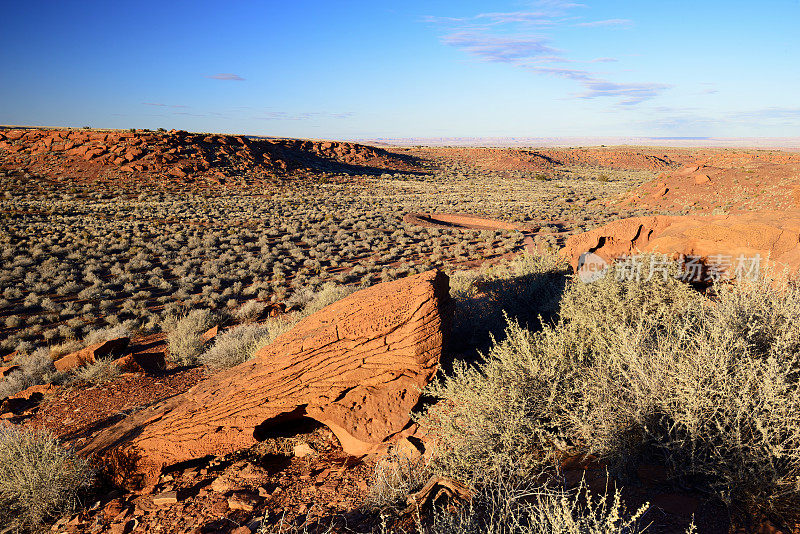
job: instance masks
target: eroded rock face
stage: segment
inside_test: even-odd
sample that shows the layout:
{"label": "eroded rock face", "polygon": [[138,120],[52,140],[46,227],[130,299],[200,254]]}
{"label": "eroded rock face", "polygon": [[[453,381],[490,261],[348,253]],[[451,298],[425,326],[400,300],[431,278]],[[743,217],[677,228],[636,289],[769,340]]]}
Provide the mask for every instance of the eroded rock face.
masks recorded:
{"label": "eroded rock face", "polygon": [[130,339],[127,337],[122,337],[96,343],[80,350],[57,359],[54,363],[56,370],[61,371],[68,371],[76,368],[94,363],[99,359],[119,352],[123,350],[128,346]]}
{"label": "eroded rock face", "polygon": [[332,428],[348,454],[361,455],[376,451],[411,429],[409,412],[417,403],[422,389],[433,376],[439,365],[445,333],[448,327],[449,291],[447,275],[431,271],[407,278],[384,283],[357,292],[307,318],[260,351],[254,359],[202,381],[187,392],[146,409],[97,434],[80,452],[99,459],[117,483],[136,490],[154,485],[163,466],[212,454],[219,455],[252,446],[257,439],[307,416]]}
{"label": "eroded rock face", "polygon": [[787,268],[789,276],[796,277],[800,266],[800,212],[762,211],[723,215],[652,216],[624,219],[569,238],[561,252],[569,258],[574,270],[579,267],[580,258],[583,253],[592,252],[607,261],[623,256],[649,252],[663,253],[673,257],[681,255],[699,257],[704,264],[718,257],[732,258],[760,256],[763,269],[768,264],[777,277]]}

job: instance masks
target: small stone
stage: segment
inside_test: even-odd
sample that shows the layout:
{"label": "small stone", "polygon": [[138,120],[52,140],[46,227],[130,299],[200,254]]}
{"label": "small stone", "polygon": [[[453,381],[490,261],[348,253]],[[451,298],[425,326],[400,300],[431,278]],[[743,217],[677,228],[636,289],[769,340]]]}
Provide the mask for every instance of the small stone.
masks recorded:
{"label": "small stone", "polygon": [[154,496],[152,500],[154,505],[160,506],[174,504],[178,502],[177,495],[176,491],[167,491]]}
{"label": "small stone", "polygon": [[295,445],[293,449],[293,453],[295,457],[302,458],[314,455],[315,453],[314,449],[307,443],[303,442]]}
{"label": "small stone", "polygon": [[217,493],[226,493],[232,489],[232,485],[228,479],[224,476],[220,476],[213,481],[210,486],[211,490]]}
{"label": "small stone", "polygon": [[228,498],[228,505],[231,510],[253,511],[254,508],[258,503],[260,499],[251,493],[247,492],[237,492]]}

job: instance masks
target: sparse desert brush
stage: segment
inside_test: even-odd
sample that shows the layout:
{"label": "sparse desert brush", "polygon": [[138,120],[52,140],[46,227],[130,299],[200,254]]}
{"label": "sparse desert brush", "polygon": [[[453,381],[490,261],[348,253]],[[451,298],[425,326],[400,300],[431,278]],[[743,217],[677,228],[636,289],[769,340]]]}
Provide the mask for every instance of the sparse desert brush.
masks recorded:
{"label": "sparse desert brush", "polygon": [[109,381],[117,377],[121,372],[118,364],[113,358],[99,358],[95,362],[76,368],[73,373],[74,378],[92,384],[101,384]]}
{"label": "sparse desert brush", "polygon": [[56,377],[55,369],[53,366],[53,361],[47,348],[40,348],[29,354],[18,354],[12,363],[20,367],[20,369],[13,372],[0,381],[0,399],[4,398],[19,392],[31,386],[48,382]]}
{"label": "sparse desert brush", "polygon": [[481,488],[471,501],[453,513],[447,510],[435,510],[432,527],[424,530],[426,534],[632,534],[646,531],[648,522],[645,516],[649,505],[644,505],[637,510],[628,511],[623,502],[619,490],[607,494],[591,495],[583,481],[575,490],[546,486],[536,488],[514,485],[502,480],[497,480]]}
{"label": "sparse desert brush", "polygon": [[317,292],[308,286],[303,286],[293,294],[286,302],[287,307],[296,309],[299,317],[306,317],[341,299],[355,291],[357,287],[339,285],[332,283],[326,283]]}
{"label": "sparse desert brush", "polygon": [[64,447],[50,434],[41,430],[33,431],[4,425],[0,430],[0,505],[0,515],[6,524],[20,529],[33,531],[41,527],[42,521],[58,514],[73,511],[78,504],[80,493],[92,483],[93,475],[85,460],[77,457]]}
{"label": "sparse desert brush", "polygon": [[[589,343],[558,333],[552,337],[582,350],[585,360],[577,369],[584,387],[571,410],[570,423],[577,438],[604,457],[622,473],[627,472],[642,458],[654,458],[671,468],[676,478],[689,482],[729,503],[790,518],[797,514],[800,492],[796,479],[800,473],[800,386],[796,378],[800,372],[800,334],[796,326],[800,317],[800,292],[793,288],[776,289],[766,281],[719,287],[713,300],[691,298],[682,310],[679,303],[671,312],[649,309],[640,319],[623,326],[617,321],[596,320],[599,326]],[[573,305],[588,312],[597,299]]]}
{"label": "sparse desert brush", "polygon": [[506,333],[506,339],[493,347],[485,362],[472,367],[462,362],[456,362],[454,372],[429,386],[429,394],[446,402],[439,403],[426,411],[419,421],[434,437],[435,447],[433,469],[442,474],[470,484],[478,484],[485,479],[525,479],[554,469],[556,457],[564,447],[564,433],[556,424],[564,390],[570,388],[569,375],[565,375],[562,361],[533,358],[534,334],[511,322]]}
{"label": "sparse desert brush", "polygon": [[548,459],[563,453],[585,452],[599,455],[622,481],[630,478],[641,461],[666,465],[674,479],[744,510],[767,512],[790,520],[799,508],[800,444],[800,338],[800,290],[791,287],[777,288],[765,280],[717,287],[713,298],[705,297],[671,276],[635,281],[608,276],[591,284],[571,281],[562,299],[558,321],[532,333],[512,322],[503,341],[497,343],[478,367],[457,366],[453,375],[430,387],[433,394],[443,400],[419,419],[436,437],[440,452],[433,465],[445,473],[470,481],[477,474],[519,468],[524,472],[545,467]]}
{"label": "sparse desert brush", "polygon": [[208,309],[198,309],[180,317],[172,315],[168,316],[162,324],[162,329],[167,331],[167,340],[170,359],[182,365],[188,365],[193,364],[201,353],[205,343],[202,334],[217,323],[217,317]]}
{"label": "sparse desert brush", "polygon": [[418,490],[427,482],[431,475],[428,460],[421,456],[416,458],[397,450],[393,447],[383,456],[376,461],[374,466],[368,494],[365,499],[365,506],[369,509],[375,510],[400,509],[405,508],[407,496]]}
{"label": "sparse desert brush", "polygon": [[215,372],[235,366],[252,358],[259,349],[275,340],[280,335],[290,329],[297,322],[283,317],[269,318],[265,323],[239,325],[220,334],[215,338],[213,346],[199,357],[199,362],[207,367],[208,371]]}
{"label": "sparse desert brush", "polygon": [[506,261],[479,269],[453,272],[450,281],[451,293],[456,305],[454,317],[454,338],[473,346],[484,346],[489,340],[489,334],[497,336],[501,335],[506,322],[504,314],[531,326],[538,324],[540,315],[547,318],[555,312],[566,283],[569,267],[565,260],[556,254],[550,253],[534,255],[526,252]]}

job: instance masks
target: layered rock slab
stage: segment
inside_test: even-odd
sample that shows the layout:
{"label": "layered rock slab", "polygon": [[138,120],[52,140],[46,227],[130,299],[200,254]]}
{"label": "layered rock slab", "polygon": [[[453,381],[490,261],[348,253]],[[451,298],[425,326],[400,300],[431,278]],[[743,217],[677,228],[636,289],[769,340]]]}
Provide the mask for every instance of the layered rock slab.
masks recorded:
{"label": "layered rock slab", "polygon": [[769,266],[774,275],[780,276],[787,270],[790,277],[797,277],[800,266],[800,211],[758,211],[721,215],[650,216],[619,220],[584,233],[569,237],[560,253],[567,257],[575,270],[579,269],[582,254],[592,252],[608,262],[623,256],[649,252],[666,254],[674,257],[683,256],[699,258],[705,263],[720,257],[735,259],[739,257],[751,258],[760,257],[762,269]]}
{"label": "layered rock slab", "polygon": [[96,434],[79,452],[97,459],[117,484],[136,490],[153,486],[164,466],[210,455],[220,455],[252,446],[262,436],[307,416],[330,427],[348,454],[361,455],[376,451],[410,430],[410,412],[417,403],[423,387],[431,380],[439,365],[444,337],[448,327],[449,291],[447,275],[433,271],[360,290],[307,318],[258,352],[254,359],[202,381],[187,392],[147,408]]}

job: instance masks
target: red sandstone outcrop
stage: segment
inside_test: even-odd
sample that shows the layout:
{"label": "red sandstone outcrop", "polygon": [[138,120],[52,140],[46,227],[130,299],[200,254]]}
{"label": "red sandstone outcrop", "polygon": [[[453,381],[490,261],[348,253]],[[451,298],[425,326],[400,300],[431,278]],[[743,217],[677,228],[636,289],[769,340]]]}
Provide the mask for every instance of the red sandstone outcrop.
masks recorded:
{"label": "red sandstone outcrop", "polygon": [[768,263],[776,276],[788,268],[790,276],[795,276],[800,268],[800,212],[763,211],[724,215],[655,216],[641,217],[620,220],[582,234],[570,236],[561,252],[569,258],[574,269],[578,268],[581,255],[590,251],[607,261],[624,256],[650,252],[662,253],[674,257],[682,256],[699,258],[703,264],[714,263],[715,259],[730,259],[734,265],[737,258],[760,258],[762,270]]}
{"label": "red sandstone outcrop", "polygon": [[259,438],[307,416],[328,426],[338,437],[346,453],[360,455],[376,451],[413,430],[409,413],[417,403],[422,389],[433,376],[439,364],[449,309],[448,276],[432,270],[409,278],[383,283],[354,293],[307,318],[259,352],[253,360],[205,379],[187,392],[150,407],[95,435],[80,451],[82,455],[99,457],[117,483],[133,489],[152,487],[164,466],[212,454],[217,456],[254,445]]}
{"label": "red sandstone outcrop", "polygon": [[98,358],[103,358],[113,354],[117,354],[126,348],[130,341],[128,337],[122,337],[96,343],[80,350],[57,359],[54,363],[56,370],[61,371],[68,371],[78,367],[88,365],[96,362]]}

